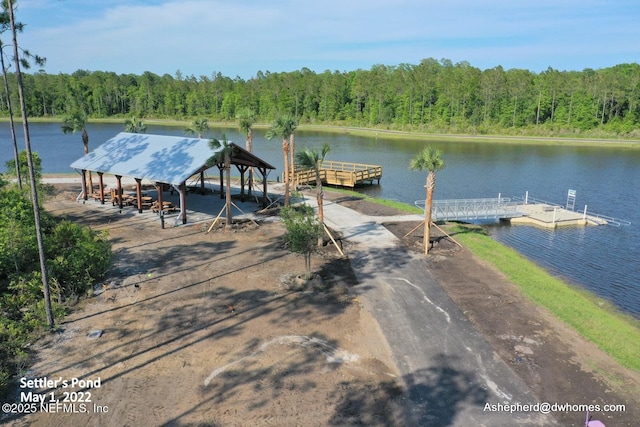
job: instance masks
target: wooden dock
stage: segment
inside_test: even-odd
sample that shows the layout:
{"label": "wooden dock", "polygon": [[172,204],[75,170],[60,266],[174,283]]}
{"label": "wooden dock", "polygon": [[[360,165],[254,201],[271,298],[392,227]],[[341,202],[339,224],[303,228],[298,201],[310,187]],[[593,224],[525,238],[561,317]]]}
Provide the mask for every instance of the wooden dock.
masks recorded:
{"label": "wooden dock", "polygon": [[[366,184],[372,184],[376,180],[378,185],[382,176],[382,166],[325,160],[322,164],[320,171],[321,181],[325,184],[348,187],[352,188],[357,185]],[[315,184],[316,180],[315,171],[307,169],[295,172],[293,179],[294,185],[302,185]]]}

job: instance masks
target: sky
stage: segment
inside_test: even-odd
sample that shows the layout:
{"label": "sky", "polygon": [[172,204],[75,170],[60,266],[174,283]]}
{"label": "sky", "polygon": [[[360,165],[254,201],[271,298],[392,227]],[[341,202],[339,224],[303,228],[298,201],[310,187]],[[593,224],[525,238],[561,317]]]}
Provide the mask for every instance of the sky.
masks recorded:
{"label": "sky", "polygon": [[549,68],[564,71],[605,68],[624,63],[638,63],[640,54],[640,0],[315,0],[17,0],[16,21],[25,24],[24,32],[19,34],[18,45],[47,59],[44,71],[50,74],[72,73],[78,69],[140,75],[146,71],[159,75],[180,73],[184,76],[210,77],[217,73],[233,78],[250,79],[260,72],[288,72],[307,68],[315,72],[367,70],[376,65],[418,64],[425,58],[446,59],[456,63],[465,61],[482,70],[496,67],[526,69],[538,73]]}

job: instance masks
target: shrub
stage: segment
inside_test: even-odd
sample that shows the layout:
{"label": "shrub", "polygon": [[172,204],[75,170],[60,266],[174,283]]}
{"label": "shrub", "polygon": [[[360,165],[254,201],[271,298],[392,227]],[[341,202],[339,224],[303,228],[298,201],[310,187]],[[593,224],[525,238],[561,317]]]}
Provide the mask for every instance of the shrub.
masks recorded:
{"label": "shrub", "polygon": [[48,238],[47,252],[49,253],[48,267],[51,278],[56,280],[63,295],[84,295],[91,287],[95,281],[104,277],[111,263],[111,245],[107,238],[106,231],[97,233],[88,228],[65,220],[56,225]]}

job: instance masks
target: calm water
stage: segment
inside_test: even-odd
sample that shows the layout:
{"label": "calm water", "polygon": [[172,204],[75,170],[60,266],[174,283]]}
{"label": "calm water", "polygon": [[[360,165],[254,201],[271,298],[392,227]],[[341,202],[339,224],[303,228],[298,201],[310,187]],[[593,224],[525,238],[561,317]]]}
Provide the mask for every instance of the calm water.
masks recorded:
{"label": "calm water", "polygon": [[[565,204],[568,189],[577,190],[576,210],[582,210],[586,204],[589,211],[632,221],[631,227],[582,227],[547,230],[533,227],[496,225],[488,227],[494,238],[516,249],[554,274],[585,288],[611,301],[622,309],[640,318],[640,150],[608,149],[577,147],[493,144],[434,142],[434,146],[442,150],[447,167],[437,174],[436,199],[523,196],[528,191],[530,196],[560,204]],[[415,200],[424,199],[425,173],[409,171],[409,160],[424,147],[425,142],[328,134],[317,132],[296,132],[296,147],[320,148],[325,142],[332,146],[328,159],[383,165],[382,184],[360,189],[370,195],[412,204]],[[32,148],[41,155],[44,173],[67,173],[71,171],[68,165],[83,154],[80,134],[62,135],[59,124],[31,123]],[[256,130],[254,137],[254,153],[279,169],[268,178],[274,179],[282,170],[283,163],[280,140],[267,141],[262,130]],[[88,126],[91,149],[123,130],[123,125],[96,124]],[[8,124],[0,122],[0,161],[11,160],[13,155]],[[220,138],[224,131],[228,139],[242,145],[245,139],[234,129],[215,129],[206,136]],[[148,126],[148,133],[184,135],[181,127]],[[21,127],[18,131],[20,149],[24,148]]]}

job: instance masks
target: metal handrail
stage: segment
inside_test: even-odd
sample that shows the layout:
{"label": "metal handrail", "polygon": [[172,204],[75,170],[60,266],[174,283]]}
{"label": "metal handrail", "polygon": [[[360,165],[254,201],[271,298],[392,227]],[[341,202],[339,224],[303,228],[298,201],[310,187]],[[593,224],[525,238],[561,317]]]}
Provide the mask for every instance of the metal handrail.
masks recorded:
{"label": "metal handrail", "polygon": [[[432,206],[433,211],[432,214],[434,218],[442,217],[449,219],[473,219],[503,217],[508,214],[511,216],[517,216],[517,206],[523,204],[543,204],[551,207],[565,209],[562,205],[532,197],[527,194],[526,198],[518,196],[510,197],[486,198],[460,199],[434,200]],[[608,225],[618,227],[631,225],[630,221],[601,214],[586,211],[584,215],[603,220]],[[415,200],[414,205],[421,209],[425,209],[426,200]]]}
{"label": "metal handrail", "polygon": [[625,226],[630,226],[631,222],[627,220],[617,218],[601,214],[590,212],[587,211],[587,216],[593,217],[606,221],[606,225],[611,225],[616,227]]}
{"label": "metal handrail", "polygon": [[[437,200],[433,201],[432,208],[432,217],[436,219],[451,219],[455,220],[464,219],[478,219],[501,218],[520,216],[522,215],[517,209],[518,204],[511,201],[511,198],[505,197],[499,197],[497,198],[465,199]],[[424,209],[426,200],[418,200],[413,203],[419,208]]]}

